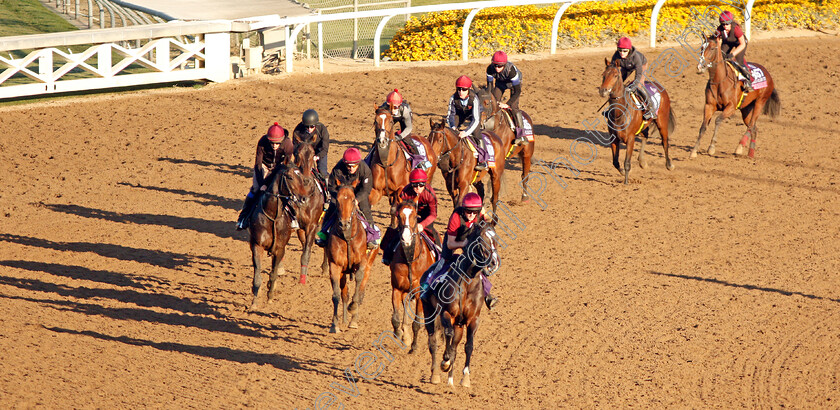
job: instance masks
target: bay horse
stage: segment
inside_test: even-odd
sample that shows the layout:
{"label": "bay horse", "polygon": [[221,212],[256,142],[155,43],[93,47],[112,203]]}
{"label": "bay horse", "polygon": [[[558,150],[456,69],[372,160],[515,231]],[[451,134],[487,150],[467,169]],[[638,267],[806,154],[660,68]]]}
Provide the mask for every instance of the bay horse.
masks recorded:
{"label": "bay horse", "polygon": [[707,151],[709,155],[714,155],[718,128],[723,121],[728,118],[737,110],[741,111],[742,118],[747,129],[735,151],[735,155],[740,155],[745,147],[748,140],[750,141],[748,156],[753,159],[755,155],[757,132],[756,120],[761,113],[767,114],[772,118],[778,117],[781,109],[781,102],[773,80],[766,68],[758,64],[750,63],[761,70],[766,80],[766,86],[747,93],[742,90],[736,74],[734,68],[728,68],[722,55],[720,39],[714,36],[707,36],[703,43],[697,68],[698,75],[708,70],[710,76],[705,89],[705,104],[702,122],[697,140],[690,154],[690,158],[696,158],[700,141],[715,112],[722,111],[715,121],[715,126],[711,142]]}
{"label": "bay horse", "polygon": [[[374,128],[376,140],[373,148],[374,152],[371,164],[371,169],[373,180],[373,187],[369,196],[371,206],[375,205],[381,197],[389,197],[391,206],[397,203],[399,193],[409,182],[409,174],[412,170],[411,161],[407,160],[395,137],[395,125],[391,111],[387,108],[380,107],[375,110]],[[403,141],[418,141],[425,147],[427,157],[432,166],[427,171],[428,179],[427,183],[431,184],[437,162],[437,157],[428,141],[415,135],[404,136]]]}
{"label": "bay horse", "polygon": [[[399,243],[389,266],[391,271],[392,301],[393,312],[391,321],[397,338],[403,338],[408,346],[409,336],[403,332],[403,328],[407,327],[406,310],[403,306],[404,301],[407,305],[412,300],[405,300],[406,294],[411,294],[412,290],[420,288],[420,279],[422,275],[436,260],[435,255],[421,237],[417,229],[419,225],[417,219],[417,204],[412,200],[405,200],[396,206],[394,214],[398,221],[397,231],[400,237]],[[411,325],[413,337],[409,353],[413,353],[417,347],[418,339],[418,332],[422,324],[414,320]],[[422,317],[422,303],[419,296],[413,295],[415,312]],[[437,237],[431,239],[437,242]]]}
{"label": "bay horse", "polygon": [[[338,314],[339,301],[343,302],[341,325],[346,322],[348,311],[351,316],[348,328],[358,328],[357,318],[359,309],[363,300],[367,281],[369,277],[370,270],[378,253],[378,247],[368,251],[367,246],[366,232],[358,216],[359,210],[357,205],[353,185],[341,185],[338,190],[334,199],[337,207],[337,222],[330,228],[328,240],[325,249],[329,265],[330,277],[333,293],[332,300],[334,308],[333,317],[330,333],[340,333]],[[348,280],[355,280],[355,289],[352,302],[348,306],[349,294]]]}
{"label": "bay horse", "polygon": [[[437,291],[433,292],[423,302],[424,312],[434,312],[438,315],[432,320],[425,318],[425,326],[428,334],[429,350],[432,360],[431,377],[430,381],[434,384],[440,383],[440,375],[436,366],[437,334],[439,327],[443,329],[445,350],[439,367],[442,372],[449,372],[447,384],[453,385],[454,364],[457,349],[466,329],[466,340],[464,351],[466,356],[461,385],[470,388],[470,365],[476,331],[478,327],[485,296],[481,276],[481,272],[493,272],[501,265],[497,250],[498,245],[493,224],[488,223],[474,229],[468,236],[464,254],[458,256],[444,275],[449,275],[448,281],[454,285],[450,287],[439,286]],[[453,292],[445,292],[449,288]]]}
{"label": "bay horse", "polygon": [[260,251],[265,249],[272,258],[272,267],[268,284],[269,291],[268,296],[269,302],[276,297],[276,281],[278,276],[286,273],[282,265],[286,246],[291,236],[291,217],[285,209],[287,199],[293,195],[284,175],[288,168],[287,164],[280,164],[269,176],[268,189],[260,196],[249,222],[249,240],[254,271],[252,288],[253,298],[250,310],[256,309],[259,304],[262,281]]}
{"label": "bay horse", "polygon": [[494,150],[495,168],[491,167],[479,172],[474,170],[477,160],[470,149],[466,140],[470,136],[459,138],[459,132],[445,125],[445,118],[435,123],[434,119],[430,119],[431,130],[428,139],[437,152],[441,152],[438,156],[438,166],[444,179],[448,191],[453,201],[453,206],[457,206],[472,186],[484,200],[485,195],[483,178],[489,174],[491,187],[491,206],[495,215],[504,168],[504,148],[499,137],[492,132],[482,132],[488,135]]}
{"label": "bay horse", "polygon": [[[295,148],[294,155],[295,168],[286,168],[284,175],[292,193],[288,203],[293,211],[299,225],[297,233],[302,246],[300,283],[305,285],[307,277],[309,263],[314,243],[321,225],[321,220],[323,212],[324,198],[322,191],[325,187],[319,186],[313,171],[315,166],[314,155],[314,149],[310,143],[301,143]],[[325,276],[328,271],[328,262],[325,254],[322,264],[322,272]]]}
{"label": "bay horse", "polygon": [[[531,159],[533,155],[535,147],[535,140],[528,141],[526,144],[520,145],[514,144],[516,140],[515,130],[511,124],[513,114],[500,108],[498,103],[493,94],[487,86],[476,89],[476,93],[482,106],[482,122],[485,129],[491,130],[499,137],[503,144],[505,153],[505,160],[515,155],[519,157],[522,166],[521,181],[522,192],[521,201],[526,202],[530,199],[526,189],[531,167]],[[533,127],[533,123],[529,115],[524,111],[520,110],[524,119]]]}
{"label": "bay horse", "polygon": [[[611,136],[611,148],[614,167],[625,176],[624,184],[628,184],[632,157],[636,134],[642,136],[638,161],[641,168],[645,168],[647,164],[644,158],[644,148],[651,129],[655,127],[662,139],[662,144],[664,151],[666,169],[673,170],[676,166],[672,163],[669,153],[669,136],[676,126],[676,116],[671,107],[669,95],[663,86],[655,82],[648,82],[655,85],[660,94],[660,102],[657,112],[657,120],[643,119],[643,110],[638,110],[633,102],[631,93],[627,92],[623,82],[619,65],[617,60],[612,64],[605,59],[606,68],[602,75],[602,83],[599,88],[599,93],[601,97],[609,96],[608,101],[610,105],[607,112],[608,118],[608,129]],[[623,171],[619,163],[620,141],[626,145],[626,152]]]}

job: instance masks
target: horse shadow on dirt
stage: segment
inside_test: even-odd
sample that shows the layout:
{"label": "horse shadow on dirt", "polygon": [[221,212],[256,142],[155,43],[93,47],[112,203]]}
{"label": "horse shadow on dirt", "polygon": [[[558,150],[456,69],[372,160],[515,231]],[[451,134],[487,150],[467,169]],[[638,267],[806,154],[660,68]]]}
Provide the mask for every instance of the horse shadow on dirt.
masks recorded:
{"label": "horse shadow on dirt", "polygon": [[151,186],[144,186],[140,184],[134,184],[123,182],[119,182],[116,184],[128,187],[142,189],[157,192],[169,193],[189,197],[193,197],[197,199],[181,199],[185,201],[197,203],[201,205],[216,206],[227,209],[239,211],[241,207],[242,200],[232,199],[216,195],[185,190]]}
{"label": "horse shadow on dirt", "polygon": [[0,234],[0,241],[14,243],[27,246],[60,251],[83,252],[92,252],[104,257],[127,261],[133,261],[169,269],[177,269],[184,266],[199,265],[205,265],[212,268],[223,263],[230,263],[229,259],[205,255],[193,255],[129,247],[113,244],[82,242],[57,242],[39,238],[8,234]]}
{"label": "horse shadow on dirt", "polygon": [[169,162],[175,164],[189,164],[201,166],[217,172],[245,177],[251,177],[253,172],[253,168],[241,165],[233,165],[192,159],[190,160],[166,157],[160,157],[156,159],[162,162]]}
{"label": "horse shadow on dirt", "polygon": [[84,330],[83,331],[54,327],[43,327],[47,330],[59,333],[89,337],[105,341],[121,343],[134,346],[147,346],[161,351],[185,353],[217,360],[224,360],[244,364],[270,365],[278,369],[286,371],[311,371],[325,375],[332,375],[322,369],[328,369],[328,364],[318,360],[299,361],[288,356],[277,354],[260,353],[249,351],[217,346],[199,346],[173,342],[158,342],[125,336],[112,336],[97,332]]}
{"label": "horse shadow on dirt", "polygon": [[49,204],[40,203],[35,206],[39,205],[54,211],[90,218],[107,220],[114,222],[143,225],[149,225],[166,226],[175,229],[186,229],[198,232],[212,234],[222,238],[242,239],[239,235],[235,235],[234,223],[230,221],[219,221],[188,217],[139,213],[133,214],[127,214],[84,207],[79,205]]}
{"label": "horse shadow on dirt", "polygon": [[804,297],[810,299],[840,303],[840,298],[832,298],[803,293],[796,291],[788,291],[780,289],[746,284],[740,284],[712,278],[706,278],[697,276],[677,274],[659,272],[650,270],[648,273],[654,275],[697,281],[711,283],[731,287],[775,293],[787,296],[791,296],[795,295]]}
{"label": "horse shadow on dirt", "polygon": [[[609,139],[609,134],[605,131],[570,128],[555,126],[550,126],[539,124],[533,124],[533,130],[535,138],[546,137],[554,139],[571,140],[575,140],[581,138],[585,139],[597,145],[605,146],[601,142]],[[595,125],[602,125],[600,122]],[[606,122],[602,124],[606,127]]]}
{"label": "horse shadow on dirt", "polygon": [[[78,301],[5,295],[0,294],[1,298],[23,300],[35,303],[61,311],[66,311],[121,320],[155,323],[181,327],[196,328],[210,331],[228,333],[250,337],[275,338],[263,332],[271,330],[289,330],[274,326],[267,327],[245,320],[239,320],[224,316],[207,304],[160,293],[146,293],[128,290],[77,287],[55,284],[38,280],[0,276],[0,284],[34,292],[50,293],[65,298],[89,300],[105,299],[138,305],[139,308],[108,307],[93,303],[87,303]],[[166,313],[148,309],[151,308],[176,310],[183,313]],[[290,337],[281,337],[291,342],[295,341]]]}

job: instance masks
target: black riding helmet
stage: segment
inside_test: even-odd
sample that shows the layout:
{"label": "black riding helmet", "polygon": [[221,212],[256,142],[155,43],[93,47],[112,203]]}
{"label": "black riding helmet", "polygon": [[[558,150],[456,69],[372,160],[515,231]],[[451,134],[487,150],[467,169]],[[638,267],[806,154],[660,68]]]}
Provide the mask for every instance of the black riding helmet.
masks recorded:
{"label": "black riding helmet", "polygon": [[316,125],[319,121],[319,117],[317,112],[313,109],[308,109],[303,113],[302,117],[302,121],[303,125],[308,126],[312,126]]}

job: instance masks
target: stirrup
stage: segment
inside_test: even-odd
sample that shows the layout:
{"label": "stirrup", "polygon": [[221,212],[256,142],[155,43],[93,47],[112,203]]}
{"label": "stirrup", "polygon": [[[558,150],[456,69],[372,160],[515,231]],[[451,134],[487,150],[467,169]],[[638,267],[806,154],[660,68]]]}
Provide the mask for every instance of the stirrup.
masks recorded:
{"label": "stirrup", "polygon": [[478,162],[474,168],[475,171],[483,171],[487,169],[488,167],[486,162]]}
{"label": "stirrup", "polygon": [[492,296],[486,296],[485,298],[485,302],[487,306],[488,309],[491,310],[494,308],[498,301],[496,297]]}
{"label": "stirrup", "polygon": [[300,227],[296,219],[294,218],[292,218],[290,224],[291,229],[299,229]]}

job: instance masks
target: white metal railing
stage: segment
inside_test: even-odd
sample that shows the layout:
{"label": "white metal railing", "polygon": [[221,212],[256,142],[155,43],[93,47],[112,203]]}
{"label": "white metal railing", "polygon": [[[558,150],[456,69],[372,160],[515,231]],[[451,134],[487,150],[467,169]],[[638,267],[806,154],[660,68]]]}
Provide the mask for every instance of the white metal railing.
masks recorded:
{"label": "white metal railing", "polygon": [[[231,51],[230,40],[232,32],[245,32],[278,25],[278,16],[267,16],[251,22],[227,21],[229,20],[167,23],[129,27],[10,37],[0,37],[0,98],[74,91],[204,79],[219,82],[227,81],[231,76]],[[9,84],[9,80],[16,76],[29,78],[24,84]],[[146,41],[142,46],[134,48],[123,45],[130,40]],[[84,51],[74,52],[67,46],[87,45]],[[28,53],[20,58],[13,57],[10,51]],[[134,72],[131,68],[142,66],[145,72]]]}

